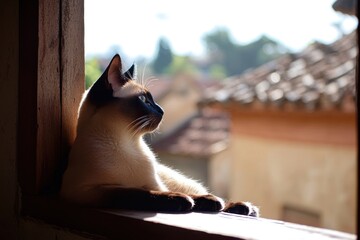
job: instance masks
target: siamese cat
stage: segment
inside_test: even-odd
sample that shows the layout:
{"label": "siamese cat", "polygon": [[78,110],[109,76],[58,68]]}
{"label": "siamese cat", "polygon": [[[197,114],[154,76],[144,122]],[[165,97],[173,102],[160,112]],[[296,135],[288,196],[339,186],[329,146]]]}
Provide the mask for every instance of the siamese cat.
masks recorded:
{"label": "siamese cat", "polygon": [[77,136],[70,152],[68,166],[63,176],[60,194],[63,199],[73,203],[94,207],[114,208],[144,211],[179,212],[197,211],[202,212],[214,212],[225,211],[244,215],[255,216],[259,214],[258,208],[247,202],[230,203],[226,205],[222,199],[209,193],[207,189],[199,183],[170,168],[159,163],[155,155],[145,142],[142,136],[157,129],[162,119],[164,113],[162,108],[156,104],[150,92],[141,84],[134,80],[135,65],[131,66],[124,74],[122,70],[122,63],[119,55],[115,55],[102,75],[83,96],[79,111],[77,130]]}

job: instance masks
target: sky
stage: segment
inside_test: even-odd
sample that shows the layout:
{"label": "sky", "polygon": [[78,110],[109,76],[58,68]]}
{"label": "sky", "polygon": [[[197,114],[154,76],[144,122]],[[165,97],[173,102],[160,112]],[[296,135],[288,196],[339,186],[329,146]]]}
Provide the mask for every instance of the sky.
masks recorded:
{"label": "sky", "polygon": [[175,54],[183,55],[202,56],[205,52],[203,39],[204,35],[222,26],[228,29],[234,42],[241,44],[246,44],[252,42],[264,34],[288,47],[292,52],[297,52],[313,41],[318,41],[328,44],[333,42],[341,36],[340,32],[334,27],[334,23],[339,23],[345,33],[351,32],[357,25],[356,17],[350,17],[334,11],[331,6],[335,0],[220,0],[183,0],[179,1],[171,0],[131,0],[127,1],[115,0],[85,0],[85,56],[104,55],[119,51],[129,58],[135,59],[140,56],[148,58],[154,57],[157,51],[157,44],[160,37],[165,37],[170,43],[170,47]]}

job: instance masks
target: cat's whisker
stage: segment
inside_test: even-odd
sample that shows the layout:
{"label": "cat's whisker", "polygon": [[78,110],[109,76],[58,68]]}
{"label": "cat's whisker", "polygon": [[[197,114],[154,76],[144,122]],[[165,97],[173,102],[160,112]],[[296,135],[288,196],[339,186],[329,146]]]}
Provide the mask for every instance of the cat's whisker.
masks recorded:
{"label": "cat's whisker", "polygon": [[146,67],[147,69],[147,64],[146,62],[143,68],[141,79],[141,80],[140,84],[145,87],[145,83],[146,83],[144,76],[145,78]]}
{"label": "cat's whisker", "polygon": [[158,81],[159,79],[153,76],[150,77],[146,79],[145,87],[147,88],[151,86],[150,84],[154,82],[154,81]]}
{"label": "cat's whisker", "polygon": [[142,74],[140,79],[137,79],[138,83],[145,88],[147,88],[151,82],[152,83],[153,81],[160,80],[154,76],[151,76],[145,79],[145,75],[147,66],[148,65],[146,62],[142,70]]}
{"label": "cat's whisker", "polygon": [[[149,124],[152,125],[157,125],[157,121],[156,118],[149,118]],[[148,131],[148,135],[149,133],[151,140],[153,136],[156,135],[158,129],[153,130],[155,131],[149,132]]]}
{"label": "cat's whisker", "polygon": [[145,118],[139,121],[136,125],[136,129],[132,132],[132,136],[131,137],[132,139],[136,138],[136,137],[141,131],[145,126],[149,124],[149,118],[147,118],[149,117]]}
{"label": "cat's whisker", "polygon": [[126,127],[126,129],[130,129],[134,127],[131,125],[136,125],[136,122],[141,120],[147,117],[148,116],[142,116],[138,118],[129,123]]}
{"label": "cat's whisker", "polygon": [[155,135],[156,135],[156,131],[152,132],[149,133],[149,134],[151,141],[152,142]]}
{"label": "cat's whisker", "polygon": [[[151,133],[155,135],[157,134],[160,134],[161,133],[160,128],[160,124],[157,124],[158,127]],[[156,121],[156,119],[153,120]]]}
{"label": "cat's whisker", "polygon": [[145,121],[146,121],[148,117],[146,116],[142,116],[138,118],[129,124],[127,128],[130,132],[137,128],[140,125]]}
{"label": "cat's whisker", "polygon": [[145,123],[146,125],[147,120],[142,120],[142,121],[138,123],[136,127],[134,127],[134,129],[129,133],[131,133],[130,138],[132,141],[136,141],[134,140],[138,139],[139,134],[141,131],[144,125]]}
{"label": "cat's whisker", "polygon": [[144,123],[149,120],[145,118],[144,118],[140,120],[129,129],[129,131],[134,133],[134,132],[136,133],[142,125]]}
{"label": "cat's whisker", "polygon": [[143,128],[144,127],[148,124],[146,122],[144,123],[137,129],[135,130],[137,131],[134,131],[130,139],[132,139],[132,141],[137,141],[139,139],[139,135],[141,131]]}

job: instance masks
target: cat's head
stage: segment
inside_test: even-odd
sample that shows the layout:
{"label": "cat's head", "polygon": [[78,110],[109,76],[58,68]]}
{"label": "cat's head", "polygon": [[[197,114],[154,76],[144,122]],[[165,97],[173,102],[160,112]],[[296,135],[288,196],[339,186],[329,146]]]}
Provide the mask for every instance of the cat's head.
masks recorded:
{"label": "cat's head", "polygon": [[111,121],[115,125],[119,124],[123,127],[126,126],[127,130],[134,134],[142,134],[153,131],[157,128],[161,121],[164,112],[160,106],[155,103],[151,94],[146,88],[146,87],[140,84],[134,79],[135,73],[135,66],[133,65],[125,72],[122,71],[122,64],[120,56],[117,53],[112,59],[107,68],[97,81],[93,84],[88,93],[86,99],[87,104],[93,109],[94,114],[98,115],[102,115],[101,121],[107,122]]}

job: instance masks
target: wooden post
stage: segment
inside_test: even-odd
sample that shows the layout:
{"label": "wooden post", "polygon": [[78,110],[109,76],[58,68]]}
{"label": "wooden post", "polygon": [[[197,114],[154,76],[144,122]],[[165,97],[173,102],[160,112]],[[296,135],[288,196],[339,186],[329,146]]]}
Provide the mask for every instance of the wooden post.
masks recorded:
{"label": "wooden post", "polygon": [[84,88],[84,6],[83,0],[70,0],[54,1],[38,0],[36,4],[25,1],[20,3],[20,71],[19,94],[19,115],[18,170],[20,185],[23,193],[27,194],[36,195],[42,192],[56,192],[59,186],[61,177],[61,166],[65,166],[66,157],[71,144],[75,137],[77,110]]}

